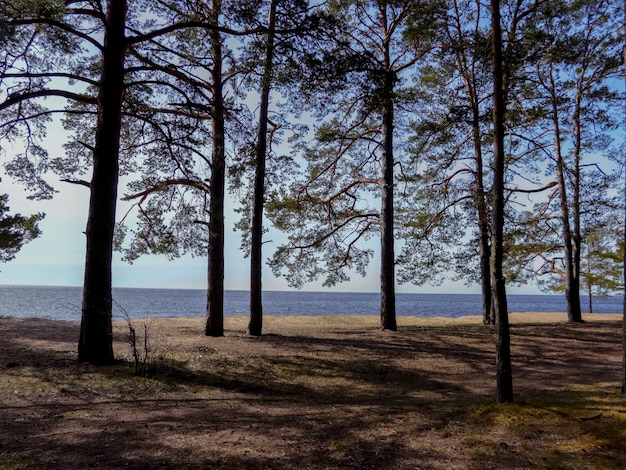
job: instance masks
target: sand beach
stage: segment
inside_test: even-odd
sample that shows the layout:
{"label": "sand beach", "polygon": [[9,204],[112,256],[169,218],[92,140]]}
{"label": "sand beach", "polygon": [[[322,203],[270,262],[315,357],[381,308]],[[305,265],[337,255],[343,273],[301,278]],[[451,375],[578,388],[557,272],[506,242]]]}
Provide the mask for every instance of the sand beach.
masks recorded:
{"label": "sand beach", "polygon": [[115,323],[114,348],[120,363],[107,368],[75,363],[79,323],[38,319],[0,318],[0,469],[130,468],[145,469],[427,469],[626,468],[626,399],[618,392],[621,378],[621,315],[586,315],[584,324],[567,324],[565,314],[534,313],[510,314],[515,403],[495,405],[494,328],[482,325],[479,317],[421,319],[413,317],[399,317],[397,332],[379,330],[376,316],[265,316],[263,337],[245,336],[246,316],[226,317],[224,338],[208,338],[202,335],[203,318],[132,320],[138,332],[148,331],[147,373],[136,375],[125,322]]}

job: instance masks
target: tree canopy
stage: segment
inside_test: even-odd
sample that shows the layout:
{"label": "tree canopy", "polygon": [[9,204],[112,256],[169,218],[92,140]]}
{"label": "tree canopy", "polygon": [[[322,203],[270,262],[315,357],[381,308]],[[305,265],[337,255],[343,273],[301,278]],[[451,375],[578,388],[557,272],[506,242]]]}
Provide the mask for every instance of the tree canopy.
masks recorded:
{"label": "tree canopy", "polygon": [[40,236],[41,232],[37,223],[43,219],[44,214],[40,213],[29,216],[24,216],[18,213],[11,215],[8,203],[9,196],[6,194],[0,194],[0,262],[7,262],[15,258],[15,257],[24,244]]}

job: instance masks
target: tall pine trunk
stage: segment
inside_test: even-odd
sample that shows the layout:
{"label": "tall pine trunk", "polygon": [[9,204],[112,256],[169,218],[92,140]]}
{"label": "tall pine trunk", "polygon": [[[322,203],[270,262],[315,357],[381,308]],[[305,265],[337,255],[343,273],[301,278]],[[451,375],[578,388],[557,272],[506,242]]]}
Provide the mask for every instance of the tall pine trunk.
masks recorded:
{"label": "tall pine trunk", "polygon": [[570,224],[570,217],[567,197],[566,181],[564,167],[565,164],[560,153],[560,137],[555,137],[557,160],[556,170],[559,193],[560,197],[561,215],[563,244],[565,297],[568,317],[568,321],[576,321],[575,319],[580,316],[580,307],[579,296],[575,296],[577,286],[575,280],[575,276],[574,259],[572,247],[573,243],[572,238],[572,232]]}
{"label": "tall pine trunk", "polygon": [[581,221],[580,213],[581,213],[580,193],[581,189],[580,166],[582,147],[581,112],[582,112],[582,92],[579,88],[576,97],[573,124],[573,133],[575,140],[574,151],[573,184],[573,201],[572,208],[573,232],[571,237],[572,245],[572,278],[570,282],[570,295],[568,313],[568,321],[582,323],[582,316],[580,295],[581,271],[581,248],[582,244]]}
{"label": "tall pine trunk", "polygon": [[[622,316],[622,393],[626,394],[626,256],[625,254],[623,267],[624,273],[624,302]],[[624,183],[624,237],[622,241],[624,242],[624,247],[626,247],[626,180]],[[626,82],[626,36],[624,39],[624,79]],[[626,0],[624,0],[624,27],[626,30]],[[626,156],[624,156],[624,168],[626,168]]]}
{"label": "tall pine trunk", "polygon": [[98,110],[95,143],[93,151],[93,171],[90,189],[89,211],[86,232],[86,254],[82,304],[82,315],[78,351],[78,361],[102,365],[114,363],[112,343],[112,276],[111,272],[113,241],[117,196],[121,118],[121,111],[124,98],[124,67],[126,47],[125,31],[127,4],[125,0],[108,0],[102,57],[102,70],[97,101]]}
{"label": "tall pine trunk", "polygon": [[490,241],[489,218],[487,195],[485,191],[484,184],[482,149],[482,142],[480,130],[480,119],[477,98],[473,96],[472,102],[473,116],[472,122],[473,132],[473,139],[475,160],[476,164],[475,179],[476,186],[474,198],[478,214],[478,224],[480,267],[481,290],[482,302],[482,316],[484,324],[495,324],[495,319],[492,310],[491,275],[490,258]]}
{"label": "tall pine trunk", "polygon": [[[381,201],[380,226],[381,242],[381,302],[380,306],[381,328],[393,331],[397,330],[395,299],[395,263],[394,240],[394,165],[393,142],[394,108],[394,91],[396,76],[392,69],[389,45],[391,35],[386,35],[383,52],[385,71],[383,89],[381,95],[382,101],[383,135],[382,173],[381,190],[382,194]],[[385,33],[387,30],[386,7],[382,5],[383,22]]]}
{"label": "tall pine trunk", "polygon": [[[581,310],[579,288],[580,255],[575,230],[573,231],[570,223],[571,217],[567,188],[566,165],[562,152],[561,143],[562,139],[558,107],[558,98],[552,69],[550,69],[551,111],[554,130],[554,141],[556,161],[556,172],[560,202],[563,247],[564,277],[565,296],[568,322],[581,322]],[[576,184],[574,180],[574,192]]]}
{"label": "tall pine trunk", "polygon": [[250,317],[247,332],[250,335],[258,336],[262,334],[263,311],[262,304],[262,271],[263,215],[265,192],[265,174],[267,147],[268,113],[274,50],[274,34],[276,14],[276,0],[270,0],[270,7],[268,21],[268,31],[265,54],[265,60],[261,86],[259,122],[255,160],[255,173],[252,220],[251,224],[251,244],[250,299]]}
{"label": "tall pine trunk", "polygon": [[[482,302],[482,316],[484,324],[492,324],[496,322],[492,311],[491,286],[489,204],[488,195],[485,189],[484,180],[483,139],[481,128],[481,116],[480,103],[474,58],[468,56],[467,45],[460,41],[460,47],[456,48],[455,53],[457,60],[457,67],[463,78],[468,95],[468,102],[472,115],[471,121],[472,135],[472,142],[474,154],[474,184],[473,195],[474,203],[477,213],[477,223],[479,247],[481,294]],[[461,12],[456,2],[454,6],[455,13],[454,18],[455,27],[460,39],[463,35],[463,25],[461,21]],[[481,18],[479,13],[476,18]]]}
{"label": "tall pine trunk", "polygon": [[492,41],[494,104],[493,113],[494,147],[492,205],[491,276],[492,298],[496,323],[496,398],[498,403],[513,402],[513,391],[510,346],[510,337],[505,282],[503,271],[503,260],[504,198],[504,176],[505,162],[504,139],[504,122],[506,107],[504,99],[503,74],[502,38],[499,0],[491,0],[492,24]]}
{"label": "tall pine trunk", "polygon": [[[224,310],[224,208],[225,182],[225,111],[223,95],[222,58],[222,39],[219,31],[214,30],[210,32],[213,57],[212,81],[213,89],[213,100],[211,108],[212,122],[212,153],[210,183],[211,193],[209,206],[208,269],[207,303],[206,312],[205,335],[210,336],[223,336],[224,332],[223,320]],[[221,0],[216,0],[213,4],[213,18],[214,24],[218,24],[221,10]]]}
{"label": "tall pine trunk", "polygon": [[483,324],[488,325],[495,324],[495,316],[493,308],[491,280],[490,245],[490,241],[489,223],[479,222],[480,252],[481,289],[482,307],[482,314]]}
{"label": "tall pine trunk", "polygon": [[388,102],[385,108],[384,117],[383,134],[384,138],[382,194],[380,222],[381,226],[381,325],[381,329],[397,330],[395,303],[395,265],[394,242],[394,184],[393,172],[394,168],[393,147],[393,102]]}

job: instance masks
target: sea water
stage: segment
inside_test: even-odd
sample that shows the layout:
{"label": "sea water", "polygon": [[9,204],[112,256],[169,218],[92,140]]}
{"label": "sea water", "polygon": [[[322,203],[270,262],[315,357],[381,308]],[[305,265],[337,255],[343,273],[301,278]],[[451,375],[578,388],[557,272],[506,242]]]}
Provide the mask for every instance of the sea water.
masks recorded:
{"label": "sea water", "polygon": [[[265,314],[282,315],[378,315],[380,298],[378,293],[358,292],[351,293],[327,291],[323,292],[293,291],[268,291],[263,293],[263,309]],[[114,318],[117,318],[205,316],[206,290],[119,288],[113,288]],[[59,320],[79,320],[82,289],[77,287],[15,286],[0,286],[0,316],[45,318]],[[432,317],[436,316],[455,317],[470,315],[481,315],[481,296],[476,294],[403,294],[396,294],[396,310],[398,316]],[[537,311],[544,312],[565,312],[565,302],[562,295],[508,295],[509,312]],[[249,291],[225,291],[225,315],[247,314],[249,310]],[[594,313],[622,313],[623,296],[594,298]],[[587,303],[586,297],[582,297],[583,311]]]}

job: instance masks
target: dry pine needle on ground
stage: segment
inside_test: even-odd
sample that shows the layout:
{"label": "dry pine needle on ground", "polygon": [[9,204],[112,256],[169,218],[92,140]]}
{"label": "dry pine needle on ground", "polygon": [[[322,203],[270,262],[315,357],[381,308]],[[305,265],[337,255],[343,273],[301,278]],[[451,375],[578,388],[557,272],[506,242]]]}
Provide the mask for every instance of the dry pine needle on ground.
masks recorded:
{"label": "dry pine needle on ground", "polygon": [[227,317],[225,338],[203,337],[202,318],[133,320],[142,332],[144,322],[149,335],[150,360],[148,377],[135,376],[124,321],[115,325],[115,348],[120,364],[106,368],[75,364],[78,323],[30,319],[0,318],[0,469],[104,468],[277,469],[424,469],[626,468],[626,402],[619,392],[621,349],[621,324],[617,315],[592,315],[585,324],[568,325],[563,314],[511,314],[515,404],[495,405],[493,399],[495,382],[493,329],[482,325],[479,318],[443,319],[399,318],[398,332],[379,331],[377,317],[359,316],[326,317],[266,316],[263,337],[245,336],[246,317]]}

